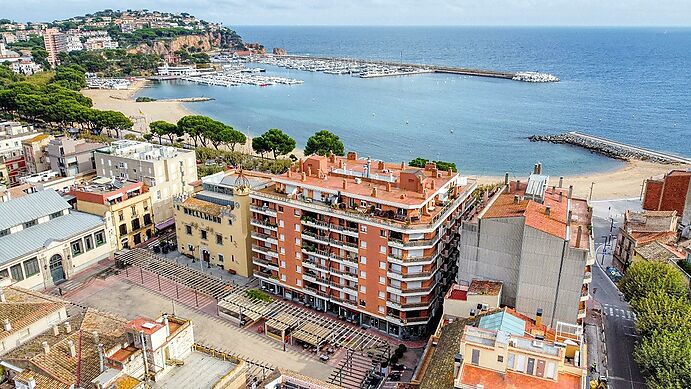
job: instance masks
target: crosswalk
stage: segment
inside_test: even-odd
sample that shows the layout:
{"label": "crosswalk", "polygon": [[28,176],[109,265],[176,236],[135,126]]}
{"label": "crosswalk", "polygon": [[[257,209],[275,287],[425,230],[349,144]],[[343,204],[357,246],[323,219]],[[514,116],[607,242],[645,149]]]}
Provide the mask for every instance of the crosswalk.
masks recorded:
{"label": "crosswalk", "polygon": [[603,314],[606,316],[622,318],[622,319],[634,321],[636,320],[636,315],[633,311],[612,306],[608,304],[603,304]]}

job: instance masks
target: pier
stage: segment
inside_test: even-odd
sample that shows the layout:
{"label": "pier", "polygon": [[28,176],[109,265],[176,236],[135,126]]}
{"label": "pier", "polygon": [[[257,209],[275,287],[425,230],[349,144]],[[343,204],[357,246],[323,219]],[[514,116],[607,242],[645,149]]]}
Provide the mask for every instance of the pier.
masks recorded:
{"label": "pier", "polygon": [[600,137],[572,131],[567,133],[555,135],[534,135],[527,138],[532,142],[548,142],[558,144],[568,144],[584,148],[611,158],[622,160],[628,160],[635,159],[649,161],[666,164],[691,164],[691,158],[653,150],[641,147],[630,145],[620,142]]}

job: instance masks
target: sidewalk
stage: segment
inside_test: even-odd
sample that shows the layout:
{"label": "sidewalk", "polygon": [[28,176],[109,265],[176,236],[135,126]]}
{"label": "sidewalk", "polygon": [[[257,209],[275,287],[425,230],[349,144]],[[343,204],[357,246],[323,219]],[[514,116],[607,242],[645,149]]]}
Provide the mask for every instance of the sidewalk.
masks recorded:
{"label": "sidewalk", "polygon": [[[600,376],[608,376],[607,370],[608,366],[606,345],[604,331],[604,323],[601,315],[602,311],[602,307],[600,303],[593,299],[591,299],[586,303],[587,315],[584,321],[584,334],[586,343],[588,346],[587,353],[587,357],[589,373],[589,379],[597,381]],[[590,367],[593,366],[594,362],[596,367],[595,371],[590,371]]]}

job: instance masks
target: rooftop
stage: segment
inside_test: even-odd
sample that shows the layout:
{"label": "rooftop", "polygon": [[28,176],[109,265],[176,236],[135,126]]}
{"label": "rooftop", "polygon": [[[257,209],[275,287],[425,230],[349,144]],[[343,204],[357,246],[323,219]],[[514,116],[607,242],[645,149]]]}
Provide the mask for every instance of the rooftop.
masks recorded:
{"label": "rooftop", "polygon": [[491,389],[503,388],[508,389],[581,389],[581,377],[569,374],[559,373],[557,381],[553,381],[539,378],[524,374],[512,372],[508,370],[504,373],[485,369],[468,364],[464,364],[460,383],[474,387],[479,384],[484,385],[484,388]]}
{"label": "rooftop", "polygon": [[0,230],[2,230],[58,212],[72,207],[54,190],[46,190],[17,198],[7,202],[0,203]]}
{"label": "rooftop", "polygon": [[658,241],[654,241],[640,246],[635,248],[636,253],[646,260],[651,261],[665,261],[672,259],[675,261],[685,258],[684,254]]}
{"label": "rooftop", "polygon": [[12,327],[11,331],[0,331],[0,339],[4,339],[11,334],[21,331],[35,322],[53,313],[65,308],[66,302],[50,296],[17,287],[5,287],[0,293],[3,293],[5,298],[0,304],[0,323],[8,319]]}
{"label": "rooftop", "polygon": [[108,154],[136,160],[162,160],[176,157],[182,154],[194,153],[194,150],[189,150],[181,149],[169,146],[152,144],[147,142],[141,142],[130,140],[117,140],[107,146],[99,148],[96,152],[99,153]]}
{"label": "rooftop", "polygon": [[237,365],[230,361],[226,361],[198,351],[194,351],[184,359],[184,364],[175,368],[153,384],[153,388],[158,389],[178,389],[201,388],[211,388],[224,376],[233,370]]}
{"label": "rooftop", "polygon": [[202,200],[198,199],[194,197],[189,197],[181,204],[186,208],[197,211],[216,216],[220,215],[223,208],[221,205],[215,203]]}
{"label": "rooftop", "polygon": [[675,231],[677,226],[678,218],[676,211],[645,211],[638,212],[627,210],[624,216],[624,223],[623,227],[628,233],[632,233],[636,232],[641,233],[645,232],[649,233]]}
{"label": "rooftop", "polygon": [[137,332],[143,332],[148,335],[153,334],[165,326],[163,324],[147,318],[139,317],[132,320],[127,323],[127,328],[133,329]]}
{"label": "rooftop", "polygon": [[497,296],[501,291],[503,283],[498,281],[483,280],[475,279],[471,281],[468,291],[468,294],[488,295]]}

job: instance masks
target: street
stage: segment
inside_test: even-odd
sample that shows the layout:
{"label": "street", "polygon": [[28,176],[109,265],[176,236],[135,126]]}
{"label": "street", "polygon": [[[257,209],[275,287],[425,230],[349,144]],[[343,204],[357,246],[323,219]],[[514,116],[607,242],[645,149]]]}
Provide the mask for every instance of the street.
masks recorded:
{"label": "street", "polygon": [[[612,260],[611,254],[616,243],[616,236],[619,226],[623,221],[623,214],[625,209],[640,210],[640,202],[637,200],[592,201],[593,211],[593,234],[595,238],[596,256],[596,264],[593,268],[593,281],[591,287],[592,308],[600,308],[605,328],[605,338],[608,361],[607,371],[610,387],[616,389],[645,389],[644,381],[638,367],[633,359],[634,346],[637,338],[635,331],[635,315],[628,303],[624,301],[618,289],[605,272],[606,266],[611,266]],[[604,371],[600,370],[599,374],[603,375]]]}

